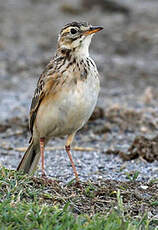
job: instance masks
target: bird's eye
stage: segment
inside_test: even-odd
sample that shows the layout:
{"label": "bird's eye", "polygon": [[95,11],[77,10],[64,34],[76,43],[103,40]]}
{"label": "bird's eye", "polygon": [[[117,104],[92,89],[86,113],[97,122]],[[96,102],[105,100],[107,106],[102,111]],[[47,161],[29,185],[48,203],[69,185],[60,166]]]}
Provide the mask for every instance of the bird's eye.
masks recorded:
{"label": "bird's eye", "polygon": [[71,34],[76,34],[77,32],[77,30],[73,28],[70,30]]}

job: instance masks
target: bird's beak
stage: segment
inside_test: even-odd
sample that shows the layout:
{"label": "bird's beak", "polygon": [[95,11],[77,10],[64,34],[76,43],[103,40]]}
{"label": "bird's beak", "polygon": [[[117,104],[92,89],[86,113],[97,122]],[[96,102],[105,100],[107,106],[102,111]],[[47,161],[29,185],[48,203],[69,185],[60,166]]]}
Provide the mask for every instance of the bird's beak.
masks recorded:
{"label": "bird's beak", "polygon": [[88,35],[101,31],[103,28],[104,27],[96,26],[92,26],[82,34],[87,35]]}

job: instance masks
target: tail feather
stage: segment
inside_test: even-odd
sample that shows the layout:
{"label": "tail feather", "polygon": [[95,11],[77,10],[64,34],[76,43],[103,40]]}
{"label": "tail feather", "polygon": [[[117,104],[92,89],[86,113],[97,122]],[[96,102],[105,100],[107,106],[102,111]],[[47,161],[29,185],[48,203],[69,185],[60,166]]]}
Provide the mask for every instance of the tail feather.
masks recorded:
{"label": "tail feather", "polygon": [[23,157],[17,168],[17,171],[23,171],[25,173],[29,173],[29,174],[33,173],[36,169],[40,158],[40,150],[39,145],[34,145],[33,140],[30,144]]}

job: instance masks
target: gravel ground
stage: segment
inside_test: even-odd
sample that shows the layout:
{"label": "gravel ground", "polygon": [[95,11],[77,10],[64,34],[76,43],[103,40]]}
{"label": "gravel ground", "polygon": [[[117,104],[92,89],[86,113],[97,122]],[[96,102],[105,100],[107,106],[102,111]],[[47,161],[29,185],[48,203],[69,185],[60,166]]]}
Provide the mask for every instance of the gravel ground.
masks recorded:
{"label": "gravel ground", "polygon": [[[103,178],[122,181],[129,180],[129,176],[139,171],[138,180],[149,180],[156,179],[158,175],[158,164],[156,160],[151,163],[148,162],[142,157],[128,161],[123,161],[119,154],[107,154],[107,150],[118,151],[118,150],[128,154],[128,150],[137,136],[145,136],[150,139],[157,135],[158,131],[158,109],[157,105],[158,97],[158,82],[157,78],[158,68],[157,62],[158,52],[158,30],[157,26],[158,16],[158,2],[155,0],[148,1],[142,0],[120,0],[115,4],[109,6],[106,1],[82,1],[76,0],[71,3],[71,1],[62,1],[58,2],[49,0],[44,1],[38,0],[21,1],[19,0],[8,0],[0,2],[0,114],[0,161],[2,165],[15,169],[23,153],[20,148],[26,146],[29,138],[28,125],[28,120],[29,108],[34,89],[38,78],[42,70],[54,52],[56,48],[57,33],[64,24],[71,21],[78,20],[87,21],[95,25],[102,25],[104,29],[103,33],[98,33],[93,40],[90,51],[98,66],[99,71],[101,75],[101,91],[98,103],[98,107],[101,113],[96,113],[92,120],[79,132],[73,145],[83,147],[82,151],[73,151],[73,157],[82,180]],[[49,142],[49,148],[54,148],[46,151],[46,166],[48,175],[59,179],[63,181],[68,181],[73,178],[71,166],[67,156],[63,149],[57,149],[64,146],[64,139],[56,139]],[[85,151],[89,147],[93,151]]]}

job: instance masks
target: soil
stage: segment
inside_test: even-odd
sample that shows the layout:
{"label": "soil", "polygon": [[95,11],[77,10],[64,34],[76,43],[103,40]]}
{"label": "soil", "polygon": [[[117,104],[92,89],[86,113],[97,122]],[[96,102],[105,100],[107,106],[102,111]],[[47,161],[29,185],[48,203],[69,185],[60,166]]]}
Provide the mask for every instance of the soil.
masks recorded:
{"label": "soil", "polygon": [[1,195],[1,201],[5,201],[9,197],[5,194],[11,194],[13,198],[11,204],[15,206],[20,202],[35,202],[41,205],[49,205],[64,209],[69,208],[75,215],[82,214],[88,214],[90,217],[96,214],[107,215],[114,211],[118,213],[118,215],[127,220],[129,218],[135,221],[139,221],[147,217],[150,219],[150,227],[153,223],[157,227],[158,219],[158,202],[157,197],[158,181],[154,180],[147,182],[137,181],[137,176],[131,176],[129,181],[124,182],[116,180],[98,179],[96,181],[88,180],[85,182],[79,182],[77,183],[73,180],[66,184],[58,180],[52,180],[52,178],[42,178],[30,176],[27,176],[21,173],[15,173],[15,171],[3,168],[0,169],[1,185],[0,189]]}
{"label": "soil", "polygon": [[[116,211],[120,211],[129,216],[133,216],[137,217],[141,215],[142,216],[146,214],[146,212],[150,213],[149,216],[153,218],[156,222],[158,210],[157,195],[158,184],[156,181],[152,181],[149,183],[144,182],[144,183],[134,180],[126,182],[120,182],[113,180],[102,180],[82,182],[79,184],[72,182],[66,185],[60,183],[55,181],[48,183],[41,179],[33,178],[33,186],[39,188],[42,186],[42,191],[40,199],[41,203],[53,204],[62,207],[69,203],[69,207],[73,213],[78,214],[88,214],[91,216],[98,213],[106,214],[114,209]],[[118,202],[120,202],[120,206],[118,206]],[[25,197],[25,194],[22,195]]]}

